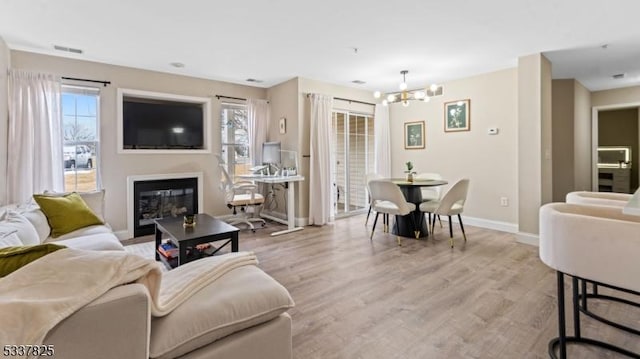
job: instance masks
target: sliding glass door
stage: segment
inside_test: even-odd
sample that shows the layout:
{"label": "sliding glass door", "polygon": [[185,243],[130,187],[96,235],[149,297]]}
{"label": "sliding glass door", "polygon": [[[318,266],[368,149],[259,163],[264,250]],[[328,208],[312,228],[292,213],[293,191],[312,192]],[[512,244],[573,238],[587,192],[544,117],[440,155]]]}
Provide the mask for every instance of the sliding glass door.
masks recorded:
{"label": "sliding glass door", "polygon": [[368,208],[368,200],[365,185],[365,175],[373,170],[374,142],[374,135],[373,116],[343,111],[334,111],[332,125],[332,140],[335,151],[334,158],[333,189],[334,209],[337,217],[361,212]]}

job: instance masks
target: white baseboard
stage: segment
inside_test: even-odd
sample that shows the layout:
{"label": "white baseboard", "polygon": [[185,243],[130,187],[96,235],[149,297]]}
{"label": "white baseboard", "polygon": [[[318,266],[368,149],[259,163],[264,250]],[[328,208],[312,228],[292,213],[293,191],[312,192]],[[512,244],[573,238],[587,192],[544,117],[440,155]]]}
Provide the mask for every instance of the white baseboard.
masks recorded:
{"label": "white baseboard", "polygon": [[517,240],[517,242],[534,246],[539,246],[539,236],[540,235],[523,232],[518,232],[516,236]]}
{"label": "white baseboard", "polygon": [[[505,222],[501,221],[497,221],[479,218],[473,217],[463,216],[463,223],[473,226],[489,229],[510,233],[518,233],[518,225],[514,223]],[[452,216],[452,223],[459,223],[457,216]],[[443,221],[448,221],[448,216],[440,216]]]}
{"label": "white baseboard", "polygon": [[123,240],[129,239],[131,238],[127,230],[121,230],[119,231],[115,231],[114,233],[118,239],[122,241]]}

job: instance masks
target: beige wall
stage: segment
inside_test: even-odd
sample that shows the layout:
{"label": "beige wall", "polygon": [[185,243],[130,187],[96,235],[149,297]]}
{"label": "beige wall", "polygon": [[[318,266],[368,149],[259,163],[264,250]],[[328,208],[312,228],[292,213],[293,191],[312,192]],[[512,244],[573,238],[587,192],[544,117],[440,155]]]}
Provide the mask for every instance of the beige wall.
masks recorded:
{"label": "beige wall", "polygon": [[[124,67],[62,58],[17,51],[11,51],[11,66],[15,68],[53,73],[65,76],[111,81],[111,85],[101,88],[100,130],[101,134],[101,162],[102,184],[106,191],[106,219],[116,231],[126,229],[126,177],[132,175],[203,171],[204,175],[204,211],[214,215],[226,214],[229,210],[225,207],[222,194],[218,187],[220,175],[213,155],[220,147],[220,101],[212,97],[217,94],[236,97],[266,98],[266,90],[259,88]],[[132,154],[118,154],[116,147],[116,88],[124,88],[212,98],[212,123],[211,130],[213,154],[140,155]]]}
{"label": "beige wall", "polygon": [[[270,114],[271,122],[268,134],[268,141],[281,141],[281,149],[286,150],[297,151],[299,167],[298,170],[301,175],[308,173],[308,158],[302,156],[306,153],[299,152],[299,131],[300,127],[298,111],[298,79],[294,78],[290,80],[272,87],[267,90],[267,97],[270,102]],[[284,196],[285,189],[280,186],[273,186],[275,194],[276,205],[272,209],[275,215],[279,215],[284,218],[286,211]],[[304,197],[301,186],[305,181],[296,183],[295,191],[296,195],[295,217],[299,218],[303,217],[302,213],[303,205],[300,204]],[[286,118],[286,134],[280,134],[279,129],[279,118]]]}
{"label": "beige wall", "polygon": [[4,40],[0,37],[0,205],[6,204],[6,189],[7,167],[7,144],[8,140],[7,136],[8,126],[8,90],[7,71],[10,66],[10,52]]}
{"label": "beige wall", "polygon": [[613,105],[633,103],[637,103],[640,102],[640,86],[634,86],[632,87],[628,87],[616,89],[609,90],[597,91],[591,93],[591,102],[594,107]]}
{"label": "beige wall", "polygon": [[541,77],[540,81],[541,89],[541,110],[542,132],[541,136],[542,144],[541,154],[542,158],[542,176],[541,180],[542,188],[542,204],[548,203],[553,201],[553,167],[552,163],[553,159],[552,136],[553,132],[552,125],[552,90],[551,63],[547,58],[541,55]]}
{"label": "beige wall", "polygon": [[[390,105],[392,176],[403,177],[405,161],[412,161],[417,172],[432,172],[439,173],[452,184],[462,178],[470,178],[470,187],[465,210],[465,216],[512,225],[517,223],[518,194],[517,189],[517,153],[518,149],[517,128],[517,69],[509,69],[444,83],[444,95],[433,99],[428,103],[412,101],[409,107],[404,107],[400,104]],[[470,131],[444,133],[444,102],[470,98]],[[404,122],[425,121],[426,141],[425,149],[404,150]],[[500,207],[500,197],[508,197],[509,207]],[[499,135],[488,135],[487,130],[492,127],[499,128]]]}
{"label": "beige wall", "polygon": [[591,112],[591,92],[579,82],[575,80],[574,85],[574,180],[574,190],[591,190],[591,171],[591,158],[592,150],[591,143],[592,139]]}
{"label": "beige wall", "polygon": [[574,104],[575,90],[575,79],[552,80],[552,128],[553,134],[552,138],[553,178],[553,201],[560,202],[564,202],[566,194],[574,190],[574,144],[575,108]]}
{"label": "beige wall", "polygon": [[552,196],[551,127],[551,64],[541,53],[522,57],[518,59],[518,146],[518,194],[519,200],[518,215],[519,233],[536,235],[539,231],[539,209],[542,204],[550,201]]}

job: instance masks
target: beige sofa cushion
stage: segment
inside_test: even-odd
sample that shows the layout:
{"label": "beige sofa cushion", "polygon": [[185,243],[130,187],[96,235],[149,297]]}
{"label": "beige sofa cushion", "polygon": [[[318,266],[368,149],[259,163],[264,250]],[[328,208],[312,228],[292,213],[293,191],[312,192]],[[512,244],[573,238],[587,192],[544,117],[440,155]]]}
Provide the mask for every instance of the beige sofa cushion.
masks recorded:
{"label": "beige sofa cushion", "polygon": [[38,207],[34,207],[21,213],[24,217],[28,219],[29,221],[35,228],[39,238],[39,240],[42,244],[50,235],[51,229],[48,223],[47,218],[43,212]]}
{"label": "beige sofa cushion", "polygon": [[36,229],[26,217],[12,210],[7,210],[0,222],[0,232],[6,232],[15,230],[17,235],[21,241],[23,245],[33,245],[41,243]]}
{"label": "beige sofa cushion", "polygon": [[165,317],[151,319],[150,358],[174,358],[206,345],[228,335],[275,318],[295,305],[286,288],[255,266],[245,266],[233,270],[200,291]]}
{"label": "beige sofa cushion", "polygon": [[54,241],[65,240],[78,237],[88,236],[96,234],[108,233],[112,233],[112,228],[107,224],[102,225],[95,225],[84,227],[63,235],[54,238],[49,236],[46,241],[49,242]]}
{"label": "beige sofa cushion", "polygon": [[16,233],[16,231],[9,231],[7,232],[0,232],[0,248],[19,246],[22,246],[23,244],[20,240]]}
{"label": "beige sofa cushion", "polygon": [[124,250],[124,247],[114,234],[109,232],[110,233],[99,233],[74,237],[62,240],[58,238],[51,238],[46,241],[46,243],[52,243],[64,245],[71,248],[91,250]]}

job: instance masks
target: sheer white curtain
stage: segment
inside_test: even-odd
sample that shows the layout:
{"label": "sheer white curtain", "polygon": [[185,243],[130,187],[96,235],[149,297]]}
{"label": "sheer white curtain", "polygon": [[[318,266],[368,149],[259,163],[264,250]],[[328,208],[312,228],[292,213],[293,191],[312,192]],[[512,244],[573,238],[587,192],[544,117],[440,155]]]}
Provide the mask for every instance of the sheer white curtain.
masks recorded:
{"label": "sheer white curtain", "polygon": [[391,172],[390,135],[389,112],[389,107],[378,104],[375,106],[374,123],[374,155],[375,159],[374,164],[374,169],[375,173],[379,174],[386,178],[391,178]]}
{"label": "sheer white curtain", "polygon": [[309,196],[309,225],[323,225],[333,220],[332,191],[332,183],[331,179],[332,169],[332,162],[331,158],[334,152],[331,145],[331,132],[333,99],[331,96],[316,94],[309,94],[310,106],[310,161]]}
{"label": "sheer white curtain", "polygon": [[8,141],[7,196],[9,203],[23,203],[30,199],[33,193],[40,193],[45,190],[64,191],[64,184],[62,138],[61,99],[61,87],[60,78],[54,75],[34,73],[12,70],[9,74],[9,118]]}
{"label": "sheer white curtain", "polygon": [[247,106],[248,132],[250,147],[250,158],[254,166],[255,165],[259,165],[262,159],[262,143],[266,142],[270,118],[269,104],[268,101],[259,99],[247,99]]}

